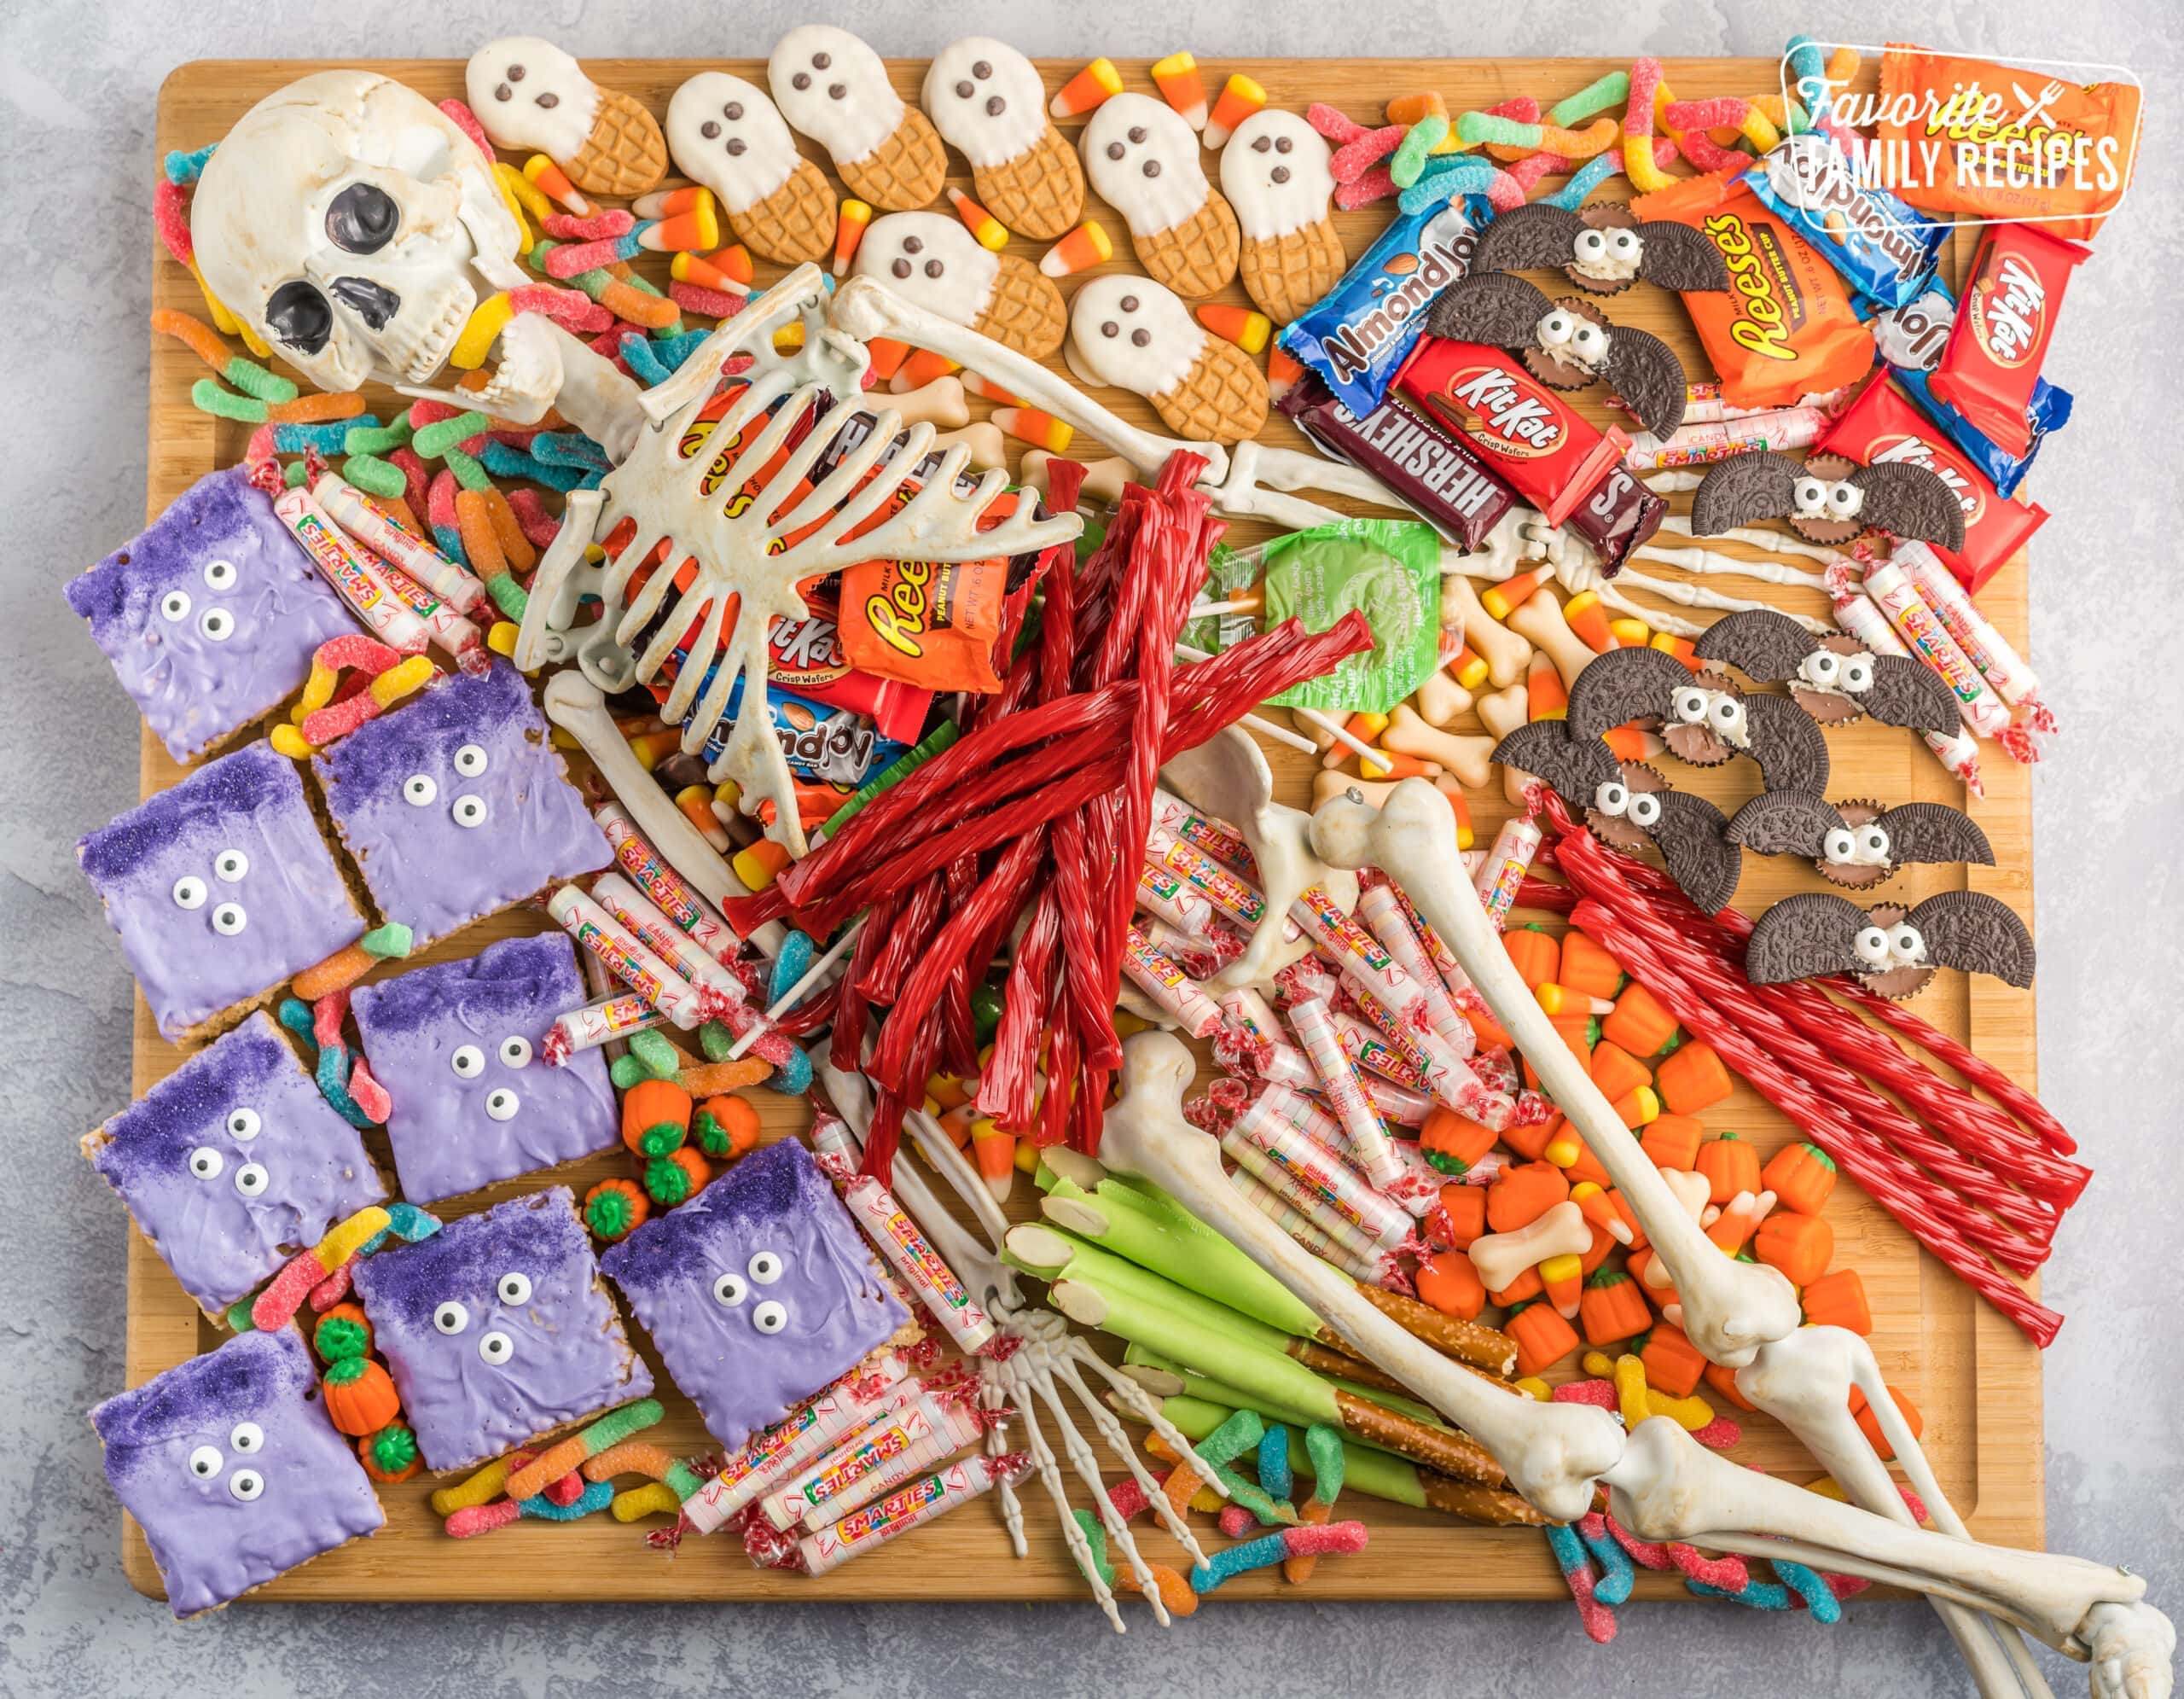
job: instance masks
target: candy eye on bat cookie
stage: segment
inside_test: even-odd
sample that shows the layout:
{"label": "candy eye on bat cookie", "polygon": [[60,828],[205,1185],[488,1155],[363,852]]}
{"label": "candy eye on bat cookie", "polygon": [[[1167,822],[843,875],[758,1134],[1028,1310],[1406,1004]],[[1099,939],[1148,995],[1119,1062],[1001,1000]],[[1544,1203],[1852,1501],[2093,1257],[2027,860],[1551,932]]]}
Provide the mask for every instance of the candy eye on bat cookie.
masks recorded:
{"label": "candy eye on bat cookie", "polygon": [[1985,893],[1956,891],[1940,893],[1908,908],[1886,905],[1865,909],[1832,893],[1804,893],[1780,901],[1759,918],[1746,943],[1746,976],[1755,985],[1778,983],[1821,975],[1850,974],[1876,994],[1901,1001],[1920,992],[1942,967],[1989,975],[2021,989],[2031,986],[2036,964],[2033,942],[2021,919],[2001,900]]}
{"label": "candy eye on bat cookie", "polygon": [[1535,201],[1501,214],[1478,236],[1472,263],[1473,273],[1561,268],[1574,283],[1594,293],[1614,294],[1641,279],[1680,293],[1725,290],[1729,287],[1725,262],[1711,240],[1696,228],[1668,222],[1638,221],[1622,206],[1603,206],[1575,212]]}
{"label": "candy eye on bat cookie", "polygon": [[1612,728],[1637,720],[1658,724],[1670,752],[1693,765],[1716,765],[1741,753],[1757,761],[1768,789],[1825,790],[1830,767],[1827,745],[1813,721],[1783,697],[1742,695],[1720,673],[1692,674],[1681,662],[1658,649],[1633,648],[1609,651],[1589,662],[1571,685],[1566,724],[1573,738],[1597,740]]}
{"label": "candy eye on bat cookie", "polygon": [[1843,546],[1872,529],[1955,550],[1964,545],[1966,516],[1961,502],[1941,476],[1926,468],[1903,462],[1882,462],[1863,468],[1838,455],[1811,454],[1801,463],[1781,453],[1763,451],[1734,457],[1711,466],[1693,493],[1690,520],[1693,534],[1716,535],[1764,519],[1785,518],[1798,534],[1815,544]]}
{"label": "candy eye on bat cookie", "polygon": [[1718,810],[1703,799],[1675,791],[1659,772],[1644,764],[1621,764],[1598,736],[1572,736],[1563,722],[1543,720],[1520,726],[1493,750],[1493,759],[1538,778],[1556,791],[1583,820],[1592,835],[1612,847],[1635,855],[1649,846],[1659,852],[1668,872],[1693,903],[1709,914],[1718,912],[1734,896],[1741,871],[1741,854],[1725,835],[1726,823]]}
{"label": "candy eye on bat cookie", "polygon": [[1442,294],[1428,315],[1427,328],[1434,335],[1519,352],[1535,376],[1552,388],[1573,391],[1602,381],[1631,408],[1647,431],[1664,437],[1681,426],[1687,393],[1686,373],[1676,355],[1662,340],[1631,327],[1615,324],[1590,303],[1575,298],[1555,302],[1520,277],[1502,271],[1474,272]]}
{"label": "candy eye on bat cookie", "polygon": [[1955,730],[1960,719],[1957,701],[1947,684],[1927,666],[1907,655],[1874,655],[1853,637],[1838,633],[1816,639],[1797,621],[1773,609],[1753,609],[1730,614],[1709,628],[1694,644],[1700,660],[1726,662],[1757,681],[1787,684],[1791,699],[1821,724],[1847,724],[1867,714],[1883,724],[1945,736]]}
{"label": "candy eye on bat cookie", "polygon": [[1877,803],[1856,800],[1833,806],[1817,794],[1780,789],[1768,792],[1747,803],[1727,823],[1727,840],[1763,855],[1793,854],[1809,859],[1823,877],[1844,888],[1863,889],[1885,882],[1906,864],[1964,862],[1993,865],[1992,847],[1978,825],[1957,810],[1936,803],[1913,803],[1884,810]]}

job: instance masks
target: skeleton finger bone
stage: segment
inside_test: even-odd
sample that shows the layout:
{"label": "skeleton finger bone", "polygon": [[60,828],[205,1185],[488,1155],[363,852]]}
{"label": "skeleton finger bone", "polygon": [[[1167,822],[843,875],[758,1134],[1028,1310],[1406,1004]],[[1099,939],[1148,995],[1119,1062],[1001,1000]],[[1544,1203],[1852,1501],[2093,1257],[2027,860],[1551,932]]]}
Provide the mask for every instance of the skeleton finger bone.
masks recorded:
{"label": "skeleton finger bone", "polygon": [[1222,1233],[1319,1314],[1340,1336],[1484,1446],[1507,1472],[1514,1489],[1546,1515],[1571,1521],[1589,1510],[1594,1478],[1619,1456],[1624,1437],[1612,1416],[1588,1405],[1540,1404],[1513,1397],[1431,1349],[1380,1313],[1345,1277],[1297,1247],[1273,1222],[1244,1201],[1223,1174],[1217,1141],[1190,1126],[1181,1114],[1182,1093],[1196,1070],[1190,1051],[1167,1034],[1147,1033],[1127,1039],[1121,1073],[1122,1097],[1106,1114],[1101,1158],[1112,1170],[1151,1180],[1164,1188],[1187,1210]]}
{"label": "skeleton finger bone", "polygon": [[1192,443],[1144,431],[1080,393],[1044,367],[1014,351],[903,299],[870,277],[852,277],[835,292],[828,311],[832,325],[864,342],[885,337],[922,347],[977,369],[1014,395],[1117,450],[1143,475],[1153,476],[1175,451],[1188,450],[1207,458],[1206,478],[1217,480],[1228,471],[1228,453],[1218,445]]}
{"label": "skeleton finger bone", "polygon": [[593,539],[603,497],[596,489],[571,492],[566,497],[560,528],[541,558],[527,591],[526,609],[511,658],[518,670],[529,674],[549,664],[572,659],[576,650],[572,633],[582,597],[598,595],[601,569],[586,564],[585,554]]}
{"label": "skeleton finger bone", "polygon": [[1377,812],[1340,799],[1324,804],[1313,816],[1314,849],[1335,865],[1378,867],[1398,885],[1455,954],[1502,1025],[1540,1074],[1542,1088],[1564,1113],[1628,1201],[1683,1300],[1683,1330],[1708,1359],[1734,1368],[1749,1362],[1763,1342],[1785,1336],[1802,1323],[1795,1291],[1776,1269],[1725,1258],[1685,1213],[1623,1121],[1566,1045],[1557,1055],[1550,1019],[1526,988],[1467,879],[1461,876],[1452,815],[1444,800],[1423,781],[1405,780]]}
{"label": "skeleton finger bone", "polygon": [[1566,688],[1573,685],[1579,672],[1594,658],[1595,652],[1568,626],[1560,602],[1551,594],[1542,591],[1532,596],[1508,615],[1507,625],[1551,658]]}
{"label": "skeleton finger bone", "polygon": [[1407,704],[1399,704],[1392,710],[1389,724],[1379,738],[1384,748],[1438,764],[1469,788],[1483,788],[1490,780],[1492,766],[1490,753],[1496,740],[1491,736],[1453,735],[1437,729]]}
{"label": "skeleton finger bone", "polygon": [[[1477,705],[1480,718],[1497,742],[1528,721],[1528,701],[1526,687],[1519,682],[1478,700]],[[1517,770],[1504,766],[1504,787],[1506,798],[1515,806],[1523,807],[1525,777]]]}
{"label": "skeleton finger bone", "polygon": [[1479,602],[1467,577],[1445,574],[1443,580],[1443,625],[1449,625],[1452,610],[1471,649],[1488,662],[1490,680],[1498,690],[1523,680],[1532,647],[1524,637],[1496,621]]}

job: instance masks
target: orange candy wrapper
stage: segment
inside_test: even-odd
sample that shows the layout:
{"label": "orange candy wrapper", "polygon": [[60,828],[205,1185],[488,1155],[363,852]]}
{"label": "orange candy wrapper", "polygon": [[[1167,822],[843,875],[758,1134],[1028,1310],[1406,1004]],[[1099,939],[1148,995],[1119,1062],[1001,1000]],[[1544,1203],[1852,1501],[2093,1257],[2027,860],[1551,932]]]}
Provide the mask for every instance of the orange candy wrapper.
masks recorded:
{"label": "orange candy wrapper", "polygon": [[1686,179],[1629,203],[1639,218],[1671,220],[1700,230],[1721,252],[1730,276],[1729,291],[1687,293],[1682,297],[1719,379],[1722,399],[1735,406],[1758,410],[1790,405],[1805,393],[1832,392],[1862,378],[1875,361],[1874,338],[1856,317],[1840,276],[1828,261],[1762,203],[1735,170]]}
{"label": "orange candy wrapper", "polygon": [[[842,573],[839,622],[839,642],[852,667],[934,691],[990,693],[1002,687],[995,652],[1012,600],[1029,596],[1031,577],[1011,590],[1011,560],[997,556],[968,562],[937,564],[887,560],[869,561],[848,567]],[[1007,491],[981,515],[980,528],[990,528],[1014,511],[1019,492]],[[897,503],[906,502],[921,486],[914,479],[898,493]]]}
{"label": "orange candy wrapper", "polygon": [[1879,142],[1902,150],[1914,168],[1895,192],[1914,208],[1992,220],[2042,221],[2051,234],[2065,238],[2090,238],[2122,200],[2133,171],[2141,122],[2141,89],[2128,82],[2064,84],[2048,73],[1893,44],[1883,55],[1875,131]]}

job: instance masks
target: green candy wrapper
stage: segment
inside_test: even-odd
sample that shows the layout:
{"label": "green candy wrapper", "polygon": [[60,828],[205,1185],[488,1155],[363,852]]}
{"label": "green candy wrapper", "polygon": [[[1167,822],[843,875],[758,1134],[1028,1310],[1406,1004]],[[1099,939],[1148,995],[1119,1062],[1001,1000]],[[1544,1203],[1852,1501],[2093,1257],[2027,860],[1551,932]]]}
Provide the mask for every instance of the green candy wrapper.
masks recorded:
{"label": "green candy wrapper", "polygon": [[1345,712],[1385,713],[1413,693],[1438,664],[1440,633],[1440,539],[1432,527],[1420,521],[1355,519],[1300,532],[1268,544],[1264,551],[1265,621],[1269,628],[1293,615],[1311,632],[1324,631],[1353,608],[1365,614],[1375,640],[1371,649],[1346,659],[1325,676],[1306,681],[1271,699],[1280,706]]}

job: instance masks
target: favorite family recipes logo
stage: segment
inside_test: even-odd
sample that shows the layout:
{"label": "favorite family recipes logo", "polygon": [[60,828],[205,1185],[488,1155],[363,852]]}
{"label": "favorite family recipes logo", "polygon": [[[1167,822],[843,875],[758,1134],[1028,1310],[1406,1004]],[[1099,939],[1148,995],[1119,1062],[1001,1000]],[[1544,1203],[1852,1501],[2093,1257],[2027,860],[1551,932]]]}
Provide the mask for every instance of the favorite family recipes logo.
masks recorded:
{"label": "favorite family recipes logo", "polygon": [[2007,221],[2080,226],[2115,212],[2131,181],[2140,130],[2140,83],[2128,67],[2109,62],[2046,60],[1992,61],[1926,48],[1823,43],[1785,55],[1780,72],[1784,96],[1821,120],[1821,128],[1786,143],[1777,169],[1795,169],[1804,205],[1826,208],[1880,247],[1910,239],[1875,227],[1891,207],[1900,222],[1908,207],[1967,222]]}

